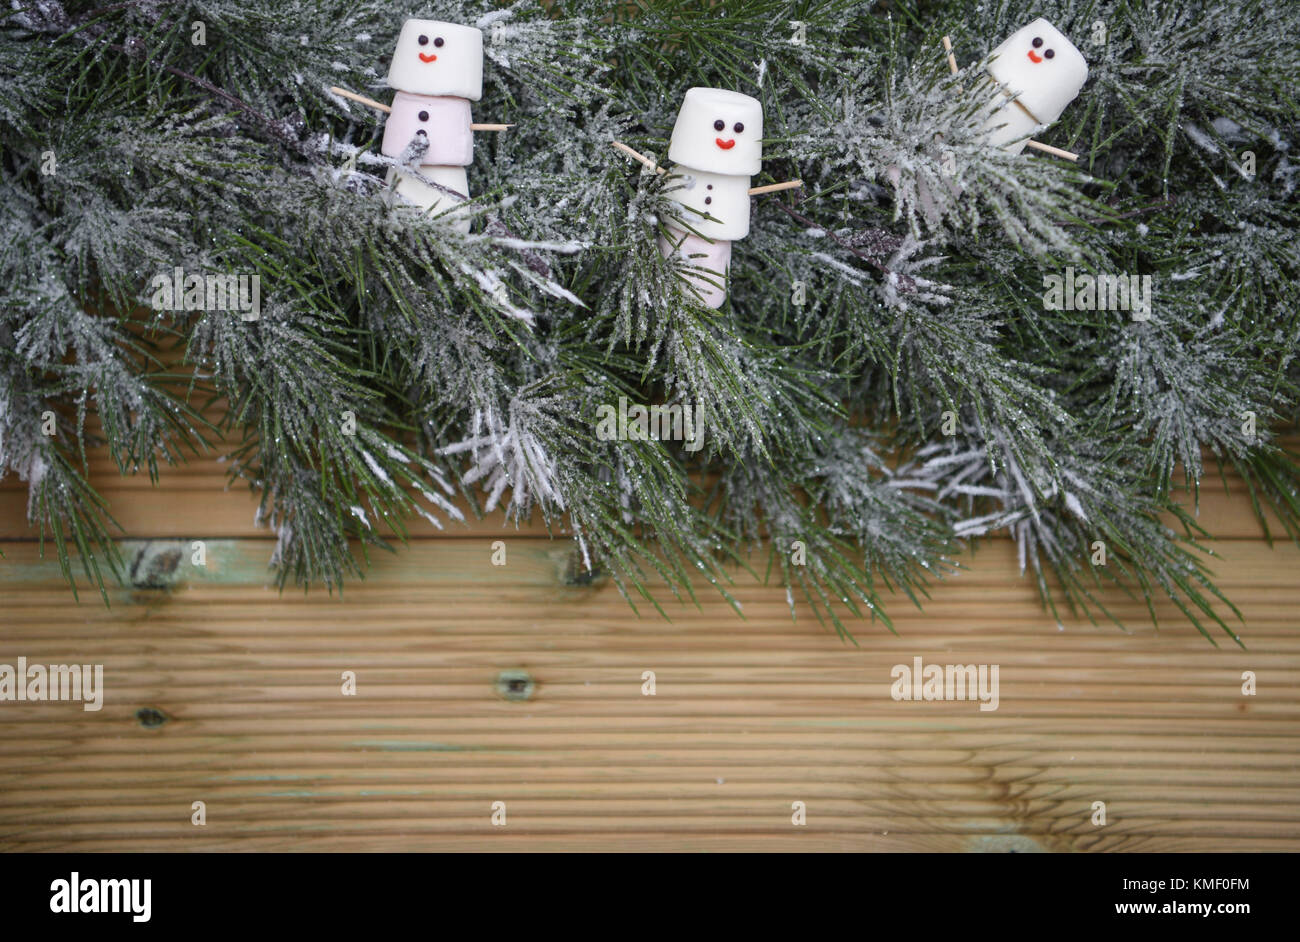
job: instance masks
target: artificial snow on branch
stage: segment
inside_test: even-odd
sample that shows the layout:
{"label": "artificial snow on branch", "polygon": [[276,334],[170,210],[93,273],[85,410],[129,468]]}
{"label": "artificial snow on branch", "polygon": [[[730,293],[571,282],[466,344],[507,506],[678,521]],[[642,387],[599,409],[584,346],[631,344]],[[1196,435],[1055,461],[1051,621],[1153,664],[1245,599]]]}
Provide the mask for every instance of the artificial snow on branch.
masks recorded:
{"label": "artificial snow on branch", "polygon": [[[366,547],[402,540],[412,518],[443,527],[493,509],[565,526],[586,569],[607,572],[630,601],[660,604],[652,579],[689,601],[702,578],[730,601],[730,575],[764,545],[771,577],[847,637],[857,616],[888,622],[896,592],[917,603],[977,539],[1008,533],[1046,601],[1109,617],[1097,587],[1114,581],[1151,607],[1168,597],[1203,630],[1229,627],[1193,510],[1200,483],[1231,467],[1266,521],[1300,537],[1300,466],[1283,446],[1300,410],[1300,217],[1296,197],[1300,6],[1283,0],[880,5],[851,0],[564,2],[304,0],[285,11],[253,0],[190,3],[15,0],[0,12],[0,469],[26,484],[28,515],[75,584],[114,578],[118,529],[89,472],[88,450],[102,445],[124,473],[147,473],[219,446],[233,482],[257,493],[280,582],[334,585],[364,573]],[[702,436],[602,436],[597,418],[620,405],[699,410]],[[1113,564],[1091,562],[1100,542]]]}

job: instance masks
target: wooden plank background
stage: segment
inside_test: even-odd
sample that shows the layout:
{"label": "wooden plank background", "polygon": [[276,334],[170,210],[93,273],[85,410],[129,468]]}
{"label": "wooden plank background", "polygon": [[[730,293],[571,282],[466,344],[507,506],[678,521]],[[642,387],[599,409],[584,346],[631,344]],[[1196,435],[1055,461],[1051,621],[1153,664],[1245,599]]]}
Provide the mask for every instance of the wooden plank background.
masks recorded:
{"label": "wooden plank background", "polygon": [[[117,588],[109,608],[84,588],[78,604],[24,522],[25,490],[11,479],[0,486],[0,663],[103,663],[104,709],[85,713],[77,703],[0,703],[0,850],[724,850],[1163,851],[1300,850],[1300,553],[1292,544],[1266,545],[1238,483],[1202,492],[1201,521],[1220,537],[1217,579],[1244,614],[1244,649],[1211,645],[1172,611],[1156,632],[1139,604],[1111,595],[1133,632],[1050,618],[1003,540],[966,559],[969,569],[935,587],[923,613],[895,599],[896,637],[879,625],[856,625],[859,647],[843,643],[803,611],[792,623],[783,590],[736,574],[744,619],[704,589],[700,607],[667,605],[671,622],[645,608],[638,618],[610,583],[575,581],[569,545],[492,520],[438,534],[431,527],[340,595],[275,590],[268,577],[269,534],[253,526],[254,497],[225,487],[224,466],[209,458],[163,473],[160,486],[124,477],[99,453],[91,474],[132,539],[123,548],[167,588]],[[896,702],[889,697],[892,665],[924,662],[1000,665],[1000,708],[982,713],[975,702]],[[533,686],[527,700],[507,700],[499,682],[505,671],[525,671]],[[190,565],[192,539],[206,541],[207,566]],[[507,566],[490,565],[492,540],[506,540]],[[356,671],[357,696],[341,695],[341,672]],[[1242,696],[1242,671],[1258,675],[1258,695]],[[206,826],[191,824],[192,802],[206,802]],[[656,672],[656,696],[641,694],[645,670]],[[806,804],[806,826],[792,825],[792,802]],[[1107,824],[1093,825],[1093,802],[1106,802]],[[492,825],[492,803],[505,802],[506,825]]]}

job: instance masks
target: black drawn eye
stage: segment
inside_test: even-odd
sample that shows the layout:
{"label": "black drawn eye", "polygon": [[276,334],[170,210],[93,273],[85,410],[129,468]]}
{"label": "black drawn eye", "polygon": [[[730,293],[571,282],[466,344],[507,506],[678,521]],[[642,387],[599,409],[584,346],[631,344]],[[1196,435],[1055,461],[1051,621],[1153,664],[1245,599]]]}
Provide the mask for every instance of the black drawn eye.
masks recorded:
{"label": "black drawn eye", "polygon": [[738,134],[743,132],[745,126],[740,122],[736,122],[733,128],[734,132]]}
{"label": "black drawn eye", "polygon": [[428,44],[429,40],[426,35],[420,35],[418,38],[419,45],[423,46]]}
{"label": "black drawn eye", "polygon": [[418,119],[422,122],[427,122],[429,119],[429,113],[426,111],[421,111],[418,115]]}
{"label": "black drawn eye", "polygon": [[1050,59],[1054,57],[1054,51],[1051,49],[1047,49],[1043,54],[1045,59]]}
{"label": "black drawn eye", "polygon": [[1035,37],[1032,41],[1032,46],[1037,49],[1043,45],[1043,39],[1040,37]]}
{"label": "black drawn eye", "polygon": [[725,122],[720,119],[714,122],[714,127],[716,131],[720,131],[724,130],[725,126]]}
{"label": "black drawn eye", "polygon": [[440,37],[434,39],[434,43],[435,47],[442,47],[444,44],[444,39]]}

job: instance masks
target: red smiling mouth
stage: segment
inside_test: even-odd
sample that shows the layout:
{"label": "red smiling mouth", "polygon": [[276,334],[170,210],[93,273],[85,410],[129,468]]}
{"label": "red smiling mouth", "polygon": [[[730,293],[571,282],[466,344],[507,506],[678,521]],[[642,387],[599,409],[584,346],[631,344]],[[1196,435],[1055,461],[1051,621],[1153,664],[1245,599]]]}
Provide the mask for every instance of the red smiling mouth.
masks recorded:
{"label": "red smiling mouth", "polygon": [[424,62],[428,63],[436,61],[437,57],[436,54],[431,54],[427,55],[423,53],[419,53],[419,58]]}
{"label": "red smiling mouth", "polygon": [[1028,57],[1035,63],[1041,63],[1043,60],[1043,58],[1031,49],[1028,53]]}
{"label": "red smiling mouth", "polygon": [[715,142],[718,147],[722,149],[727,150],[734,146],[735,140],[733,139],[725,141],[720,138],[716,138]]}

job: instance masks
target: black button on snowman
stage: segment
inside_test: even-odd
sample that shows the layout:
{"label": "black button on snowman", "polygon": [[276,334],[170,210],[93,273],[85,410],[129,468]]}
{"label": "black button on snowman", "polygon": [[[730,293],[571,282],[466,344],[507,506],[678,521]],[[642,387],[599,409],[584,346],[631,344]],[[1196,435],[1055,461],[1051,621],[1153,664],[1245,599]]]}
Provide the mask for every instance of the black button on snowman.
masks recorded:
{"label": "black button on snowman", "polygon": [[[479,29],[436,20],[409,19],[403,25],[386,81],[396,92],[391,107],[337,87],[331,90],[389,113],[381,147],[383,155],[399,158],[416,138],[428,144],[417,173],[391,167],[387,178],[394,191],[428,214],[452,210],[455,228],[468,233],[471,220],[455,217],[454,207],[469,197],[466,168],[473,160],[473,131],[507,129],[507,124],[473,124],[469,102],[482,98],[483,38]],[[724,303],[733,242],[749,234],[750,196],[801,186],[799,180],[751,188],[750,178],[761,171],[763,111],[758,99],[725,89],[694,87],[686,93],[672,133],[668,155],[682,181],[665,192],[685,210],[679,225],[668,224],[658,243],[664,257],[677,253],[689,267],[684,276],[703,304],[716,309]],[[990,143],[1018,154],[1029,142],[1026,137],[1038,128],[1055,122],[1087,81],[1088,65],[1071,41],[1041,17],[1008,38],[996,49],[987,74],[1001,86],[994,91],[986,122]],[[653,160],[616,141],[613,145],[663,174]]]}
{"label": "black button on snowman", "polygon": [[[419,170],[421,178],[391,167],[388,178],[395,192],[419,206],[421,210],[436,214],[469,196],[466,168],[473,161],[473,140],[470,102],[482,98],[482,32],[476,28],[432,20],[408,19],[403,25],[387,76],[387,84],[396,91],[382,141],[382,154],[392,157],[400,156],[415,135],[426,137],[429,145]],[[456,221],[456,228],[468,233],[469,219]]]}
{"label": "black button on snowman", "polygon": [[[390,167],[387,180],[395,192],[427,214],[437,214],[453,208],[469,196],[466,168],[473,161],[473,130],[505,130],[509,125],[472,123],[470,102],[482,98],[483,43],[480,29],[436,20],[409,19],[404,22],[389,69],[386,85],[397,90],[391,107],[337,87],[332,91],[389,113],[380,150],[386,156],[399,158],[415,138],[423,138],[427,147],[417,174]],[[455,229],[469,233],[469,218],[455,218]]]}
{"label": "black button on snowman", "polygon": [[[694,294],[709,308],[719,308],[724,302],[733,241],[747,237],[750,228],[750,194],[798,187],[800,180],[751,189],[750,176],[761,172],[763,116],[762,104],[755,98],[736,92],[715,88],[697,87],[687,90],[672,133],[668,156],[677,166],[672,173],[681,177],[680,185],[671,185],[664,194],[684,208],[680,225],[667,224],[668,236],[659,236],[659,249],[665,257],[676,253],[690,266],[685,276]],[[655,162],[616,141],[615,146],[651,167]]]}

